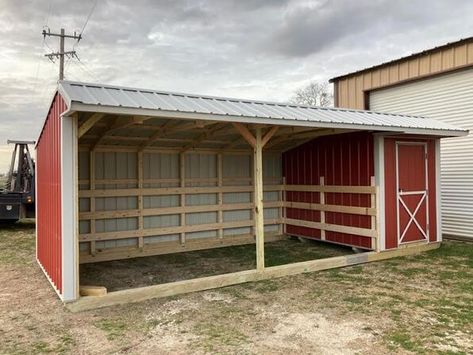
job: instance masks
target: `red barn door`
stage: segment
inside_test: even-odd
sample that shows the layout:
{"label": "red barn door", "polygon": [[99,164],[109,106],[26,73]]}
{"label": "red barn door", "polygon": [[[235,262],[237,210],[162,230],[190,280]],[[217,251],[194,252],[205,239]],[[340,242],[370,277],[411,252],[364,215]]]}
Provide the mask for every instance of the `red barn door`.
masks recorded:
{"label": "red barn door", "polygon": [[397,216],[397,229],[398,245],[411,242],[427,240],[429,234],[428,227],[429,223],[428,219],[429,213],[428,192],[429,188],[428,183],[427,143],[421,142],[396,142],[396,186],[397,196],[396,200]]}

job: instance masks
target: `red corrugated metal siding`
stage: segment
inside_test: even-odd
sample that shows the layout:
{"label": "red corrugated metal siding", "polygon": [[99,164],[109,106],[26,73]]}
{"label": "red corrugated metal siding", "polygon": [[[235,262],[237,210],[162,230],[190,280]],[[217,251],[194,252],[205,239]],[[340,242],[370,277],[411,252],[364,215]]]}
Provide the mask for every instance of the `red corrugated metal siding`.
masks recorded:
{"label": "red corrugated metal siding", "polygon": [[61,121],[60,116],[66,109],[66,104],[60,95],[56,94],[52,104],[36,148],[37,152],[36,172],[37,180],[36,218],[37,228],[37,258],[49,278],[60,294],[62,294],[62,252],[61,229]]}
{"label": "red corrugated metal siding", "polygon": [[385,222],[386,244],[386,249],[398,248],[397,215],[396,173],[396,141],[413,142],[427,142],[427,148],[428,189],[429,215],[429,241],[433,242],[437,240],[436,200],[436,194],[435,139],[403,138],[385,138],[384,148],[385,154]]}
{"label": "red corrugated metal siding", "polygon": [[[369,186],[374,172],[374,151],[372,134],[366,132],[354,133],[321,137],[283,154],[283,171],[287,184],[319,185],[321,176],[325,176],[325,185]],[[364,216],[329,212],[325,212],[326,223],[367,228],[371,228],[371,220],[370,216]],[[338,204],[350,206],[357,206],[370,207],[370,196],[366,194],[351,194],[325,193],[326,204]],[[371,248],[371,238],[335,232],[326,232],[326,240],[337,243],[366,248]],[[286,212],[288,218],[320,222],[320,212],[290,208]],[[303,192],[286,192],[286,200],[291,201],[319,203],[319,193]],[[320,230],[310,228],[287,225],[287,233],[290,234],[320,239]]]}

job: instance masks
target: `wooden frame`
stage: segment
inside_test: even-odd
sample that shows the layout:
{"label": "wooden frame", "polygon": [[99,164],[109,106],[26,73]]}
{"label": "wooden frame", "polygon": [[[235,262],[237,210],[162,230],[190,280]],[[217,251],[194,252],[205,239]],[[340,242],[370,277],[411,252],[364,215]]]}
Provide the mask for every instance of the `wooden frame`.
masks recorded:
{"label": "wooden frame", "polygon": [[[108,232],[98,233],[94,232],[84,233],[79,236],[80,242],[91,242],[90,255],[81,254],[81,262],[87,262],[111,260],[114,255],[118,258],[145,255],[154,255],[150,252],[144,252],[144,245],[143,238],[150,236],[181,234],[180,247],[176,244],[174,249],[167,244],[163,244],[163,249],[169,252],[176,252],[194,250],[192,246],[186,247],[185,233],[212,230],[218,230],[218,238],[212,240],[216,247],[221,246],[234,245],[229,241],[222,242],[224,229],[228,228],[249,227],[253,226],[256,220],[256,212],[258,208],[255,202],[223,204],[222,194],[226,192],[253,192],[253,186],[184,187],[185,183],[181,180],[180,187],[166,188],[143,188],[142,172],[139,176],[139,189],[95,190],[91,179],[91,190],[81,190],[79,196],[90,198],[92,202],[96,197],[125,196],[138,196],[138,209],[105,211],[98,211],[80,212],[80,220],[89,220],[93,226],[96,220],[114,218],[139,217],[139,229],[130,231]],[[279,196],[284,196],[287,191],[302,191],[319,192],[323,198],[326,192],[351,193],[363,193],[371,195],[371,207],[366,207],[326,204],[325,199],[321,198],[320,203],[310,203],[286,201],[262,201],[259,210],[265,208],[279,208],[279,218],[263,221],[262,225],[280,225],[280,230],[284,230],[286,224],[320,229],[323,235],[328,231],[353,234],[372,238],[371,246],[376,249],[378,235],[377,226],[377,215],[376,200],[377,190],[376,186],[330,186],[323,183],[325,179],[321,178],[321,185],[269,185],[263,190],[278,192]],[[147,216],[180,215],[184,222],[186,213],[195,213],[213,211],[218,213],[218,222],[186,226],[183,222],[179,226],[144,229],[142,219]],[[325,212],[345,213],[371,216],[371,229],[340,225],[328,224],[323,217]],[[95,245],[96,241],[109,240],[118,240],[124,238],[138,238],[138,248],[128,248],[116,253],[112,251],[102,253],[98,257]],[[181,205],[176,207],[154,208],[143,209],[142,202],[142,196],[159,196],[180,194]],[[316,222],[286,218],[282,217],[286,208],[292,208],[321,211],[321,222]],[[185,206],[185,194],[214,193],[218,195],[217,204],[207,205]],[[224,222],[222,216],[224,211],[234,211],[254,209],[255,213],[254,220]],[[205,241],[205,245],[209,248],[213,247],[211,239]],[[156,245],[153,249],[156,255],[161,253]],[[248,243],[252,243],[254,239],[246,238]],[[260,254],[260,260],[265,256]],[[141,157],[138,164],[142,164]],[[264,265],[259,264],[262,270]],[[181,170],[183,165],[181,157]],[[96,203],[91,203],[92,208]],[[231,236],[235,238],[240,236]]]}
{"label": "wooden frame", "polygon": [[174,282],[151,286],[112,292],[100,297],[83,297],[76,301],[67,304],[67,308],[72,312],[76,312],[116,305],[134,302],[139,302],[155,298],[159,298],[200,291],[239,284],[249,282],[275,278],[354,265],[383,260],[396,257],[411,255],[430,250],[437,249],[440,245],[439,241],[434,243],[411,245],[399,249],[381,252],[369,252],[345,256],[341,256],[265,268],[264,270],[252,270],[194,279]]}
{"label": "wooden frame", "polygon": [[[285,237],[286,224],[297,225],[320,229],[324,240],[325,230],[371,237],[373,247],[378,244],[378,209],[376,205],[378,190],[372,179],[371,186],[334,186],[326,185],[322,176],[319,185],[289,185],[284,182],[267,179],[263,182],[263,148],[270,145],[271,138],[277,136],[273,147],[281,143],[293,145],[298,144],[301,138],[308,139],[322,135],[340,133],[333,130],[298,129],[294,130],[279,130],[277,126],[247,125],[236,123],[230,124],[240,136],[237,140],[233,139],[222,148],[206,148],[201,145],[223,129],[217,122],[208,122],[203,128],[194,139],[181,139],[182,148],[152,146],[159,139],[166,139],[170,142],[180,141],[167,135],[179,131],[180,127],[192,123],[177,124],[169,120],[147,139],[137,139],[138,147],[115,146],[111,147],[94,145],[90,160],[92,165],[94,152],[136,152],[138,156],[138,173],[136,178],[124,179],[99,180],[94,176],[78,181],[83,185],[90,185],[88,190],[78,190],[79,198],[88,198],[91,202],[98,198],[134,196],[138,202],[136,209],[106,211],[96,211],[95,206],[88,211],[80,213],[80,220],[89,220],[93,225],[98,219],[138,217],[138,226],[137,230],[98,233],[92,230],[79,236],[79,241],[94,244],[99,241],[138,238],[137,247],[120,247],[80,254],[83,263],[171,253],[253,243],[256,245],[256,269],[247,271],[109,293],[101,297],[84,297],[69,306],[74,311],[201,290],[252,281],[356,264],[416,252],[422,248],[429,249],[436,245],[413,246],[407,251],[396,250],[385,254],[369,253],[324,259],[267,268],[264,264],[264,243]],[[157,179],[145,179],[143,175],[143,154],[150,152],[179,152],[179,178]],[[187,186],[184,155],[189,151],[215,154],[217,158],[217,172],[215,177],[191,179],[195,182],[207,183],[211,186]],[[222,154],[249,155],[252,149],[252,177],[224,177],[222,170]],[[325,223],[325,211],[371,216],[371,228],[361,228]],[[325,204],[325,193],[346,193],[367,194],[371,195],[371,205],[366,207]],[[143,208],[143,196],[179,195],[180,206],[155,208]],[[181,223],[177,226],[154,228],[144,228],[144,216],[180,215]],[[287,217],[286,208],[292,208],[321,211],[320,223]],[[287,191],[315,192],[320,194],[320,203],[310,203],[286,201]],[[192,225],[185,224],[186,213],[217,212],[217,222]],[[188,194],[216,194],[218,203],[192,206],[185,203]],[[250,210],[254,211],[252,219],[225,222],[223,218],[224,211]],[[224,203],[223,194],[244,192],[254,195],[251,203]],[[180,236],[178,242],[169,241],[148,245],[144,242],[145,237],[175,234]],[[186,232],[216,230],[216,237],[191,240],[186,240]],[[251,234],[224,236],[225,228],[253,227]],[[262,210],[266,208],[278,208],[278,218],[264,219]],[[277,192],[278,201],[263,201],[263,191]],[[138,186],[134,188],[107,189],[96,186],[109,186],[113,184],[129,184]],[[154,183],[172,183],[175,187],[144,187]],[[264,225],[278,225],[278,232],[265,232]],[[247,142],[251,149],[238,148],[240,142]],[[81,150],[91,149],[82,146]],[[226,147],[231,150],[222,150]]]}

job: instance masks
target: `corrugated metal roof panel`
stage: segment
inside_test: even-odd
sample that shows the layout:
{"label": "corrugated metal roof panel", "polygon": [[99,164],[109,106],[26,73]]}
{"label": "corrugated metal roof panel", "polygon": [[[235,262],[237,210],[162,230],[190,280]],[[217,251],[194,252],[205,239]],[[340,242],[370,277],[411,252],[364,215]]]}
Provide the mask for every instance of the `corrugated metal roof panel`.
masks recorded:
{"label": "corrugated metal roof panel", "polygon": [[398,128],[401,133],[407,129],[435,130],[450,132],[454,135],[463,135],[466,131],[450,124],[423,117],[381,113],[377,112],[305,106],[285,103],[279,103],[197,95],[148,90],[77,82],[60,81],[59,91],[70,101],[90,105],[179,112],[251,118],[256,122],[260,119],[270,119],[275,120],[274,124],[278,124],[277,120],[313,122],[315,127],[317,123],[332,124],[334,129],[339,125],[353,125],[353,128],[364,129],[388,127],[392,130]]}

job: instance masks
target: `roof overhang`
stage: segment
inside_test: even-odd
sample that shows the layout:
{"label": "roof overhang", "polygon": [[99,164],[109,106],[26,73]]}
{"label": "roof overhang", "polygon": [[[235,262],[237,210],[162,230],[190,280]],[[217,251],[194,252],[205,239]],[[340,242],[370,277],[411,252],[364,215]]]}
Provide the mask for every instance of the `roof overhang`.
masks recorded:
{"label": "roof overhang", "polygon": [[379,126],[370,124],[336,123],[330,123],[305,120],[307,121],[300,120],[254,117],[214,114],[193,112],[175,111],[157,109],[137,108],[114,106],[87,104],[73,101],[69,103],[69,110],[66,114],[71,114],[75,112],[95,112],[113,115],[129,115],[144,116],[164,118],[172,118],[188,120],[200,120],[236,123],[253,124],[274,125],[292,127],[305,127],[318,128],[345,129],[365,131],[392,132],[403,134],[411,134],[445,137],[467,136],[468,130],[450,130],[415,128],[405,128],[385,126]]}

